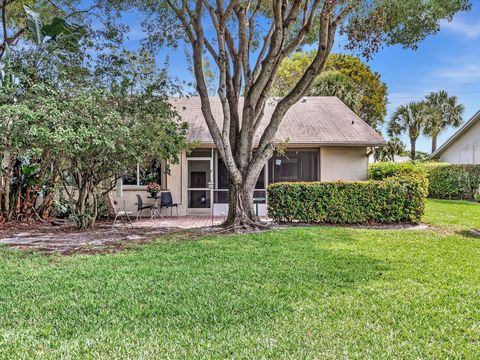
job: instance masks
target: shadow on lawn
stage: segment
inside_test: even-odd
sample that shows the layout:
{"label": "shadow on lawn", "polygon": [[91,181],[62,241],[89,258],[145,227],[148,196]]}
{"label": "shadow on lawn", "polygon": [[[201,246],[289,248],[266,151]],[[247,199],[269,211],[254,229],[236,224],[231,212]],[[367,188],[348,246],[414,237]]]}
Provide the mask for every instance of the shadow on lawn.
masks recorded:
{"label": "shadow on lawn", "polygon": [[348,245],[352,241],[351,232],[346,229],[334,229],[329,236],[317,231],[281,231],[252,235],[225,237],[210,237],[195,242],[159,243],[144,246],[141,251],[127,252],[109,256],[64,258],[58,264],[33,258],[29,266],[21,266],[28,258],[3,258],[6,279],[15,274],[15,282],[0,282],[1,288],[13,299],[3,306],[3,317],[14,322],[16,331],[25,331],[33,315],[36,325],[50,325],[57,336],[71,338],[78,336],[68,327],[80,322],[85,333],[102,330],[106,332],[122,330],[126,334],[146,333],[154,331],[182,334],[185,339],[198,337],[197,331],[213,328],[223,332],[226,328],[236,332],[245,327],[258,334],[280,322],[289,321],[316,313],[323,299],[347,293],[355,294],[359,287],[379,279],[388,268],[384,261],[356,253]]}

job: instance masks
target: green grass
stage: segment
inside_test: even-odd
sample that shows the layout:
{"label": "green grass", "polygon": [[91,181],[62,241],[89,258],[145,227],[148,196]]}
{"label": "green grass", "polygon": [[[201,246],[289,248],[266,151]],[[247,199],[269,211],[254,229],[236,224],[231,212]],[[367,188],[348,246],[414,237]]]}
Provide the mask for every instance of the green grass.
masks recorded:
{"label": "green grass", "polygon": [[480,228],[480,204],[475,202],[460,201],[454,200],[446,200],[428,199],[427,204],[426,213],[423,220],[427,223],[444,228],[448,228],[460,230],[469,230],[475,228]]}
{"label": "green grass", "polygon": [[[310,227],[241,236],[206,237],[196,241],[162,241],[114,255],[59,257],[47,257],[8,250],[0,251],[0,358],[243,358],[360,358],[433,358],[479,358],[480,351],[480,240],[452,232],[354,229],[327,227]],[[469,226],[463,209],[468,204],[430,201],[426,218],[433,223],[436,214],[458,214],[462,219],[441,220],[441,225]]]}

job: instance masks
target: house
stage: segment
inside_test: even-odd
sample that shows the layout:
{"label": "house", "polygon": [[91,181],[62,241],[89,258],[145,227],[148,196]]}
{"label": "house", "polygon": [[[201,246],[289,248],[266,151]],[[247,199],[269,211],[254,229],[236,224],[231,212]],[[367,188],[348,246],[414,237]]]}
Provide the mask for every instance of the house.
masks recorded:
{"label": "house", "polygon": [[[295,181],[364,180],[368,178],[368,148],[374,146],[382,146],[385,142],[383,138],[336,97],[306,97],[293,106],[286,114],[277,132],[276,142],[285,148],[284,155],[276,154],[268,161],[257,182],[254,196],[259,203],[258,208],[259,215],[266,215],[266,188],[271,182]],[[131,210],[136,210],[136,194],[140,194],[146,203],[148,199],[145,189],[146,182],[154,179],[171,192],[175,203],[179,204],[179,215],[209,214],[226,215],[228,211],[228,176],[225,167],[216,150],[201,111],[201,104],[198,96],[188,98],[175,98],[170,100],[184,121],[189,122],[189,139],[196,144],[190,154],[181,154],[179,164],[170,165],[170,174],[163,173],[160,161],[145,172],[138,168],[123,179],[116,192],[117,200],[124,201]],[[222,115],[221,103],[217,96],[210,99],[214,116],[221,129]],[[261,134],[275,107],[274,100],[270,100],[266,106],[264,117],[257,134]],[[209,182],[213,182],[213,189],[209,189]]]}
{"label": "house", "polygon": [[432,158],[438,159],[444,162],[455,164],[480,164],[480,110],[468,121],[451,137],[440,147],[432,154]]}

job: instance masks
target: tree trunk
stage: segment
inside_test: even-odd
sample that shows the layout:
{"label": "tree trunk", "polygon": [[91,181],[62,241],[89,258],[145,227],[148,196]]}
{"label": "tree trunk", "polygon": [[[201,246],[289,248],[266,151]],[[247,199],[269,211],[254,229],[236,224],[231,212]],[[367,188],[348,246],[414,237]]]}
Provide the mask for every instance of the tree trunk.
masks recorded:
{"label": "tree trunk", "polygon": [[13,173],[13,160],[11,160],[15,157],[10,154],[9,157],[6,172],[4,184],[5,188],[4,197],[5,203],[4,201],[4,206],[3,210],[4,214],[4,218],[5,218],[7,222],[10,218],[11,207],[10,206],[10,199],[11,181]]}
{"label": "tree trunk", "polygon": [[53,203],[57,190],[58,185],[60,182],[60,173],[56,165],[52,173],[52,178],[50,186],[48,190],[44,196],[41,208],[40,214],[43,220],[49,220],[51,216],[53,207]]}
{"label": "tree trunk", "polygon": [[411,160],[415,160],[416,158],[416,139],[410,139],[411,147],[411,156],[410,154]]}
{"label": "tree trunk", "polygon": [[245,180],[241,185],[236,185],[231,182],[229,188],[229,209],[227,218],[223,225],[226,227],[230,227],[238,230],[262,227],[262,224],[257,216],[256,216],[253,202],[254,184],[249,186]]}
{"label": "tree trunk", "polygon": [[435,134],[433,135],[432,136],[432,154],[436,151],[437,147],[437,135]]}

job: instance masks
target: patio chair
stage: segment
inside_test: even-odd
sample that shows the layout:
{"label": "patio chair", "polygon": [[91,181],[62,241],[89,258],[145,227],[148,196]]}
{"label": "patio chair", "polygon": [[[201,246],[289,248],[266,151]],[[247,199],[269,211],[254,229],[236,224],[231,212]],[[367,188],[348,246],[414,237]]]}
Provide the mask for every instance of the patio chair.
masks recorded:
{"label": "patio chair", "polygon": [[150,218],[152,219],[154,216],[155,206],[153,205],[144,205],[142,197],[138,194],[136,194],[137,202],[137,213],[136,220],[138,220],[141,215],[143,210],[149,209],[150,211]]}
{"label": "patio chair", "polygon": [[176,215],[178,218],[178,205],[177,203],[173,203],[171,192],[163,192],[161,193],[160,206],[160,212],[163,207],[166,207],[167,210],[165,211],[168,211],[168,208],[171,208],[171,216],[173,216],[173,207],[177,208],[176,209]]}
{"label": "patio chair", "polygon": [[108,214],[108,219],[113,218],[112,228],[115,224],[118,217],[125,225],[130,224],[133,229],[133,224],[131,220],[130,216],[133,216],[133,212],[126,210],[126,204],[124,199],[123,204],[123,208],[118,208],[118,204],[112,197],[110,193],[104,195],[104,200],[105,204]]}

